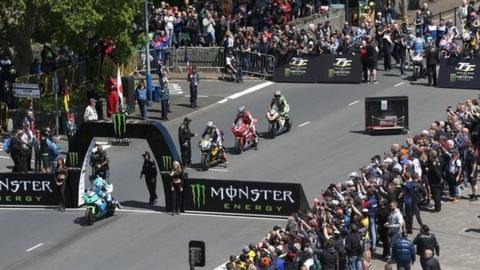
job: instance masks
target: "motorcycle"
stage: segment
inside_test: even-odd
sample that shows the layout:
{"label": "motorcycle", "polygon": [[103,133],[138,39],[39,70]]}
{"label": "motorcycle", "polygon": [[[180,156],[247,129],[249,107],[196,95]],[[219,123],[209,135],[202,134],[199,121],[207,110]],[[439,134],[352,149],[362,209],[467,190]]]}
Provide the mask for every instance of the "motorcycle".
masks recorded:
{"label": "motorcycle", "polygon": [[270,136],[273,140],[276,136],[284,132],[288,132],[290,129],[292,122],[291,124],[292,119],[290,117],[289,122],[289,126],[286,125],[286,121],[284,117],[280,114],[278,108],[274,105],[267,113],[266,117],[269,122],[269,132]]}
{"label": "motorcycle", "polygon": [[415,54],[413,50],[412,50],[410,54],[411,63],[413,71],[412,80],[415,81],[418,79],[423,77],[424,66],[423,63],[423,56],[419,54]]}
{"label": "motorcycle", "polygon": [[[245,150],[249,147],[251,146],[255,147],[256,150],[258,146],[258,140],[253,133],[249,127],[249,125],[245,124],[240,118],[231,129],[233,134],[235,137],[235,148],[238,154],[242,154],[240,153]],[[255,124],[256,120],[255,119],[253,124]]]}
{"label": "motorcycle", "polygon": [[200,141],[199,146],[202,153],[201,160],[201,165],[202,169],[206,171],[210,167],[216,166],[216,165],[220,164],[225,163],[224,155],[223,150],[217,144],[213,143],[212,139],[208,136],[204,136]]}
{"label": "motorcycle", "polygon": [[[108,202],[103,198],[97,195],[97,193],[92,190],[89,190],[84,193],[83,197],[86,207],[85,216],[85,221],[87,225],[92,225],[97,220],[107,217],[113,216],[115,212],[116,206],[116,202],[112,199]],[[113,185],[109,184],[107,188],[107,192],[113,191]]]}

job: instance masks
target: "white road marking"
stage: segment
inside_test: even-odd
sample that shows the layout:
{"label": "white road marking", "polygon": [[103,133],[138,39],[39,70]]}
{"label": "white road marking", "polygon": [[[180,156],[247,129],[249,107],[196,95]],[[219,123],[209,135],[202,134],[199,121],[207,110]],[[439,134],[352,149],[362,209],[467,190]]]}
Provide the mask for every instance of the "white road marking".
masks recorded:
{"label": "white road marking", "polygon": [[309,121],[305,122],[299,125],[298,127],[302,127],[307,125],[311,123],[312,122]]}
{"label": "white road marking", "polygon": [[43,245],[43,243],[40,243],[26,250],[26,252],[29,252]]}
{"label": "white road marking", "polygon": [[186,213],[182,213],[179,215],[192,216],[203,216],[208,217],[225,218],[232,219],[230,218],[237,219],[252,219],[256,220],[273,221],[284,221],[288,220],[286,218],[276,217],[266,217],[258,215],[244,216],[237,215],[233,215],[230,213],[224,214],[226,215],[216,214],[212,214],[197,212],[190,212]]}
{"label": "white road marking", "polygon": [[235,99],[244,95],[252,93],[266,87],[271,85],[275,83],[269,81],[249,88],[240,92],[234,94],[226,98],[229,99]]}
{"label": "white road marking", "polygon": [[397,87],[402,85],[406,82],[402,82],[395,84],[394,87]]}
{"label": "white road marking", "polygon": [[203,107],[198,110],[192,112],[183,116],[176,118],[166,122],[167,123],[169,124],[174,122],[179,121],[184,119],[184,117],[190,117],[195,114],[205,111],[217,105],[218,104],[222,104],[227,102],[231,99],[234,99],[239,97],[259,90],[263,88],[271,85],[275,83],[273,82],[266,82],[252,87],[240,92],[227,97],[221,100],[216,103],[214,103],[205,107]]}
{"label": "white road marking", "polygon": [[[210,96],[204,95],[197,95],[197,98],[207,98]],[[184,97],[190,97],[190,95],[184,95]]]}
{"label": "white road marking", "polygon": [[351,106],[359,102],[359,100],[356,100],[348,104],[348,106]]}
{"label": "white road marking", "polygon": [[224,169],[211,168],[208,170],[212,171],[223,172],[228,172],[228,170]]}

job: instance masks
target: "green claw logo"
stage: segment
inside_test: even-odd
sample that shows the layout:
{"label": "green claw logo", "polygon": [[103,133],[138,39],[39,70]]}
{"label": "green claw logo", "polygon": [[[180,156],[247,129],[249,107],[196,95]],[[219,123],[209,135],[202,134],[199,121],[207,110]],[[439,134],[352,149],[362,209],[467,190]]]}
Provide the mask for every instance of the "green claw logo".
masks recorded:
{"label": "green claw logo", "polygon": [[124,137],[125,133],[126,135],[127,123],[127,118],[126,114],[120,113],[115,113],[117,114],[113,114],[112,119],[113,126],[114,128],[115,136],[118,138]]}
{"label": "green claw logo", "polygon": [[205,185],[199,184],[192,184],[194,185],[190,185],[192,194],[192,200],[195,207],[200,208],[206,204],[205,197],[206,199],[205,192]]}
{"label": "green claw logo", "polygon": [[457,74],[455,73],[451,73],[450,76],[450,82],[452,82],[452,83],[457,81]]}
{"label": "green claw logo", "polygon": [[70,167],[78,167],[79,163],[78,154],[77,152],[69,152],[68,155],[68,163]]}
{"label": "green claw logo", "polygon": [[329,78],[333,78],[335,75],[335,70],[333,69],[328,69],[328,76]]}
{"label": "green claw logo", "polygon": [[165,170],[171,170],[172,168],[172,157],[170,156],[162,156],[162,160],[163,166]]}

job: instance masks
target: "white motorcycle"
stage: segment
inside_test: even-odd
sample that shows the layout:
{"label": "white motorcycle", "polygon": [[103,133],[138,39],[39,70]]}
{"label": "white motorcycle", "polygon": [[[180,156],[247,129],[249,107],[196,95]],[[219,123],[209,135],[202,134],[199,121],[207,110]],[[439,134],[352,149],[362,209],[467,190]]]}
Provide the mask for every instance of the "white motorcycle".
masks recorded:
{"label": "white motorcycle", "polygon": [[292,124],[292,120],[293,119],[289,118],[289,124],[287,127],[285,117],[281,115],[277,107],[275,106],[274,106],[267,112],[266,117],[269,122],[269,133],[271,138],[275,138],[278,135],[284,132],[288,132],[289,131]]}

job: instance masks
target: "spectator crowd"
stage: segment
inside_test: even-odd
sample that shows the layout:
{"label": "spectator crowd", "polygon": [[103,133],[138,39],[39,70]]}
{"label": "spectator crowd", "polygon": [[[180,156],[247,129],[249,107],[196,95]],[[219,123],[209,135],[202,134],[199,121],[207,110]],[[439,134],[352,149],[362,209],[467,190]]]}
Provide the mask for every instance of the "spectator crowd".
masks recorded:
{"label": "spectator crowd", "polygon": [[[378,255],[387,262],[397,264],[398,269],[409,269],[419,255],[422,269],[441,269],[438,259],[440,247],[429,226],[423,223],[421,216],[421,209],[441,213],[442,201],[458,202],[461,197],[477,200],[476,190],[480,117],[480,105],[477,99],[469,99],[446,110],[446,121],[434,121],[428,129],[412,137],[408,137],[404,144],[392,144],[389,153],[372,157],[369,162],[358,171],[353,171],[345,181],[330,184],[320,198],[315,198],[310,209],[290,215],[285,227],[275,226],[260,242],[243,247],[241,256],[232,256],[226,266],[227,269],[300,269],[304,270],[329,269],[336,270],[351,269],[371,269],[372,256]],[[421,230],[412,243],[407,236],[412,233],[414,215]],[[377,247],[381,243],[382,253],[377,255]],[[471,194],[466,194],[469,187]]]}

